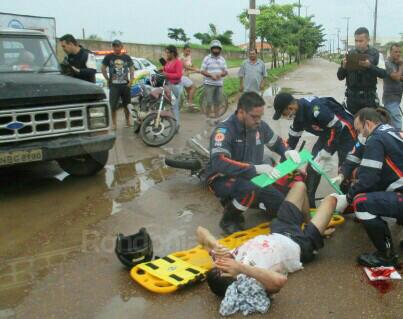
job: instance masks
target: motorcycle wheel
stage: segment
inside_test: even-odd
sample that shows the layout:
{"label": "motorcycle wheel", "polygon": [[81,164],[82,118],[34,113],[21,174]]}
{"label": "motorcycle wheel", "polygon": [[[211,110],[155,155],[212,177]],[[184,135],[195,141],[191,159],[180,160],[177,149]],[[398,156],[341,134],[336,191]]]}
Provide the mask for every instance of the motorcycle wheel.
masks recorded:
{"label": "motorcycle wheel", "polygon": [[140,135],[144,143],[152,147],[156,147],[164,145],[171,141],[176,133],[176,121],[172,117],[168,116],[160,116],[160,124],[158,128],[155,128],[154,125],[157,114],[152,112],[151,114],[147,115],[143,121],[140,128]]}
{"label": "motorcycle wheel", "polygon": [[202,164],[201,160],[197,158],[194,154],[182,153],[178,154],[168,155],[165,159],[165,163],[166,165],[174,168],[192,170],[198,170],[202,168]]}
{"label": "motorcycle wheel", "polygon": [[137,121],[133,121],[133,130],[135,134],[138,134],[140,132],[141,124],[142,123],[140,123],[136,120]]}

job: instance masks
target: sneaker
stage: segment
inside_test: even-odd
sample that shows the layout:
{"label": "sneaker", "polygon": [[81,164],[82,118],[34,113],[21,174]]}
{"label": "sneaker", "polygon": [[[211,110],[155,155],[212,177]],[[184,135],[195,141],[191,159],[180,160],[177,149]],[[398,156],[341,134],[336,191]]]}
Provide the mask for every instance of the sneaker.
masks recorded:
{"label": "sneaker", "polygon": [[377,252],[371,253],[365,253],[359,256],[358,255],[357,261],[360,265],[368,267],[379,267],[383,266],[387,267],[391,266],[396,267],[398,262],[398,260],[397,256],[393,252],[390,257],[386,256],[386,254],[378,251]]}

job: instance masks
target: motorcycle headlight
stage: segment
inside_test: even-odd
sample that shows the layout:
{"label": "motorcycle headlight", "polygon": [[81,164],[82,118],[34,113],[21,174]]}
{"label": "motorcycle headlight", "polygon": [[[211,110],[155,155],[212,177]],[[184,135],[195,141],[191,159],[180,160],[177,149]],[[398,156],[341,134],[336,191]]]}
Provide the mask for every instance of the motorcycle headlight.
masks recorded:
{"label": "motorcycle headlight", "polygon": [[104,128],[108,126],[107,115],[107,111],[106,106],[94,106],[89,108],[88,112],[89,118],[89,128],[92,129],[97,129]]}

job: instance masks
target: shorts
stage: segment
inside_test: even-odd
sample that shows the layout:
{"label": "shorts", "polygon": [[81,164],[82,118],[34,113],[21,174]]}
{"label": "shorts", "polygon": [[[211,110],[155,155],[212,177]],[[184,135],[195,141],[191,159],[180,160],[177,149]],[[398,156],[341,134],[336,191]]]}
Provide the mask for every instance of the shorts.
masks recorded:
{"label": "shorts", "polygon": [[302,213],[295,205],[288,201],[284,201],[277,212],[277,218],[271,223],[271,232],[280,234],[288,237],[298,244],[301,249],[301,263],[311,262],[314,258],[314,252],[324,246],[323,238],[316,226],[310,222],[302,229],[301,227],[304,222],[304,217]]}
{"label": "shorts", "polygon": [[208,106],[220,106],[223,101],[223,86],[217,86],[204,84],[204,97]]}
{"label": "shorts", "polygon": [[186,76],[182,76],[181,82],[182,84],[185,88],[189,88],[192,87],[193,83],[191,79],[190,78]]}
{"label": "shorts", "polygon": [[120,84],[118,85],[114,85],[110,86],[109,96],[109,100],[111,108],[112,111],[116,111],[119,107],[120,101],[122,106],[125,107],[131,102],[131,91],[130,87],[126,84]]}

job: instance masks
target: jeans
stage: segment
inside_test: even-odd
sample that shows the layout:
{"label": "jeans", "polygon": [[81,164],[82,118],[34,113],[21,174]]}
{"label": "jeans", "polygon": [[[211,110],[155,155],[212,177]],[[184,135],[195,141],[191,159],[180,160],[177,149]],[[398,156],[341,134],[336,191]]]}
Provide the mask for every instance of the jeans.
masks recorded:
{"label": "jeans", "polygon": [[178,127],[180,123],[180,113],[179,108],[180,98],[183,90],[183,86],[180,82],[179,84],[169,84],[169,89],[170,87],[171,92],[175,97],[175,102],[173,105],[173,110],[174,116],[176,120],[176,126]]}
{"label": "jeans", "polygon": [[402,115],[400,107],[400,102],[398,101],[391,101],[393,102],[389,102],[385,103],[385,108],[390,112],[391,118],[391,125],[396,128],[400,130],[401,130],[402,126]]}

